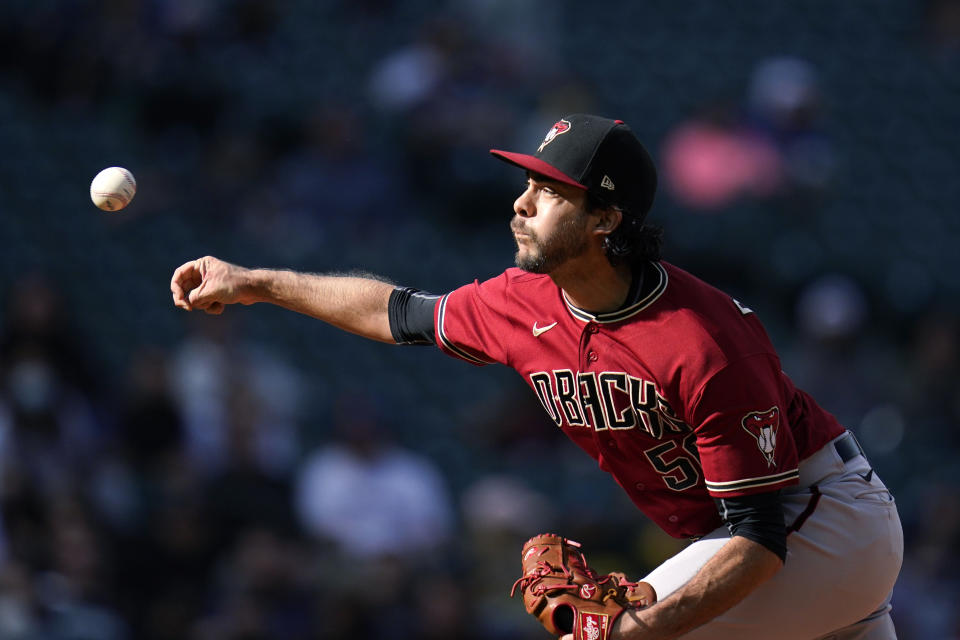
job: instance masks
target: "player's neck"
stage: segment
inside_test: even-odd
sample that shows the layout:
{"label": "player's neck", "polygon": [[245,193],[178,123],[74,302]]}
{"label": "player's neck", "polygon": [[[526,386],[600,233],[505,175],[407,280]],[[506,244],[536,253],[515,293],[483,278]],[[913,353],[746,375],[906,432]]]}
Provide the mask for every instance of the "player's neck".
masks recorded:
{"label": "player's neck", "polygon": [[606,258],[602,255],[602,259],[591,264],[567,265],[550,274],[555,283],[563,289],[569,302],[575,306],[590,312],[599,313],[614,311],[622,307],[629,292],[633,276],[630,267],[624,264],[612,266]]}

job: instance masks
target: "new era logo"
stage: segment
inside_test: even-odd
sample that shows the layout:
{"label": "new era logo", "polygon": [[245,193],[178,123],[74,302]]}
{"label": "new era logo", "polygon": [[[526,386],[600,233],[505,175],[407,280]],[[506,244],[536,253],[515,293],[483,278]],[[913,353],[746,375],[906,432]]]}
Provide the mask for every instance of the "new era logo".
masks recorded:
{"label": "new era logo", "polygon": [[615,190],[615,186],[612,180],[606,175],[604,175],[600,185],[601,187],[612,191]]}

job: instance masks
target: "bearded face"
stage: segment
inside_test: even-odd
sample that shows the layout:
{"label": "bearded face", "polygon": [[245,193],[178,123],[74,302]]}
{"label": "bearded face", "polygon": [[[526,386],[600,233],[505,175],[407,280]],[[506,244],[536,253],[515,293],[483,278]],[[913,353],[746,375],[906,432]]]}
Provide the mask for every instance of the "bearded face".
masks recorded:
{"label": "bearded face", "polygon": [[586,252],[588,245],[587,237],[583,230],[586,216],[585,211],[579,210],[547,231],[536,231],[526,225],[523,218],[515,217],[511,224],[518,247],[515,256],[515,264],[519,268],[532,273],[548,274],[569,260],[580,256]]}

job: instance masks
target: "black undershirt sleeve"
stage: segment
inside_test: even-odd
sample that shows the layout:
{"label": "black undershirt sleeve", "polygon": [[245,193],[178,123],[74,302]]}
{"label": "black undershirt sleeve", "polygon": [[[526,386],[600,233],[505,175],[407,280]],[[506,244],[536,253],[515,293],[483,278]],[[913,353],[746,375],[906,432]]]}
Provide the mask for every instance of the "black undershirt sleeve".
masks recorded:
{"label": "black undershirt sleeve", "polygon": [[435,345],[434,311],[437,303],[441,296],[427,293],[419,290],[407,287],[397,287],[390,295],[388,306],[388,314],[391,333],[396,343],[404,345]]}
{"label": "black undershirt sleeve", "polygon": [[746,496],[718,499],[714,499],[721,516],[731,534],[747,538],[765,547],[785,561],[787,548],[786,543],[787,534],[779,491],[775,491]]}

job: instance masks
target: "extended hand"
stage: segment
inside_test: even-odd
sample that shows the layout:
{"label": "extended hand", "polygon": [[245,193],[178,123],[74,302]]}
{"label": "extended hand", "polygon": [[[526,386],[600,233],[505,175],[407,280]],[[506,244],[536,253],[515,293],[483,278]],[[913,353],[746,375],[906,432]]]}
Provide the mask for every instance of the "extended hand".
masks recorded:
{"label": "extended hand", "polygon": [[219,314],[223,312],[225,305],[236,303],[251,304],[256,301],[247,293],[250,270],[225,262],[213,257],[207,256],[186,263],[177,268],[171,279],[171,289],[175,306],[187,310],[199,309],[211,314]]}

